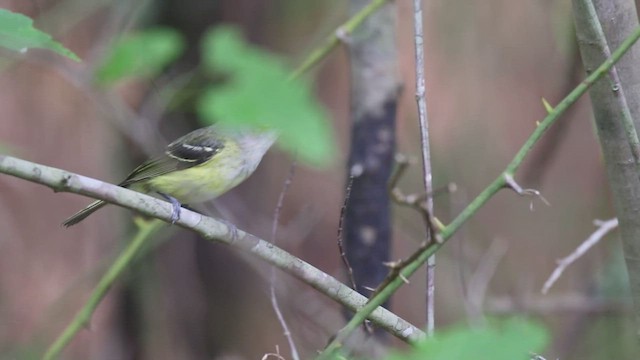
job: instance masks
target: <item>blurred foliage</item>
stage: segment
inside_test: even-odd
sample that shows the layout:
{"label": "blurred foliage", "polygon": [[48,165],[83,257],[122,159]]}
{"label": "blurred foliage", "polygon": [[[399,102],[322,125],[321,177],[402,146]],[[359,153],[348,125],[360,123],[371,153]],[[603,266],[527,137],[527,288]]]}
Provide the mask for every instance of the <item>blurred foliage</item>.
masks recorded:
{"label": "blurred foliage", "polygon": [[23,53],[31,49],[37,48],[50,50],[76,61],[82,61],[79,57],[71,51],[52,39],[51,36],[33,27],[33,22],[31,18],[18,13],[14,13],[5,9],[0,9],[0,46]]}
{"label": "blurred foliage", "polygon": [[201,117],[209,123],[214,122],[230,125],[245,125],[273,128],[280,132],[279,144],[287,150],[298,155],[302,161],[315,165],[327,164],[334,152],[335,147],[330,127],[323,110],[315,100],[309,85],[299,79],[288,79],[289,71],[280,59],[266,51],[261,50],[246,43],[236,28],[220,27],[206,33],[202,44],[204,66],[205,70],[214,73],[224,72],[228,77],[224,84],[209,87],[200,99],[198,110]]}
{"label": "blurred foliage", "polygon": [[152,78],[156,76],[169,64],[176,60],[182,53],[185,47],[185,40],[179,32],[171,28],[157,27],[138,32],[126,34],[114,43],[105,60],[97,70],[96,77],[99,83],[108,84],[128,77],[147,78]]}
{"label": "blurred foliage", "polygon": [[[206,33],[202,44],[202,67],[196,70],[213,77],[224,75],[226,80],[221,83],[209,83],[197,92],[197,111],[205,124],[217,123],[226,126],[246,126],[275,129],[280,133],[278,145],[297,156],[305,163],[318,166],[328,164],[335,151],[335,143],[329,122],[322,108],[315,99],[310,86],[302,80],[290,79],[289,70],[281,59],[270,53],[247,43],[235,27],[219,27]],[[154,28],[124,36],[114,44],[96,75],[99,83],[108,84],[127,78],[152,78],[179,57],[185,46],[184,38],[176,31],[168,28]],[[193,90],[185,87],[184,91],[189,92]]]}
{"label": "blurred foliage", "polygon": [[530,359],[532,354],[543,350],[549,341],[549,336],[546,329],[537,323],[520,318],[512,318],[503,320],[492,320],[487,326],[470,328],[466,327],[455,328],[440,332],[434,337],[420,343],[410,352],[401,354],[397,353],[389,356],[385,360],[416,360],[420,359],[439,360],[467,359],[522,360]]}

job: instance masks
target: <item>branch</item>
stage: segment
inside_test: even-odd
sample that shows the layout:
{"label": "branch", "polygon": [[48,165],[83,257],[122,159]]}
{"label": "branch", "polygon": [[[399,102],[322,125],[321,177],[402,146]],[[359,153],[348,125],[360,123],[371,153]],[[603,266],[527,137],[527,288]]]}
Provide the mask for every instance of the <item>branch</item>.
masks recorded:
{"label": "branch", "polygon": [[[236,228],[229,224],[183,208],[179,219],[175,225],[194,231],[207,240],[227,244],[252,254],[304,282],[352,311],[360,310],[366,304],[367,299],[332,277],[309,264],[266,241]],[[47,186],[58,192],[71,192],[106,201],[167,222],[171,221],[172,208],[169,203],[134,191],[87,177],[8,156],[0,155],[0,172]],[[380,308],[372,312],[369,318],[376,325],[388,331],[405,342],[414,342],[425,336],[422,331],[384,308]]]}
{"label": "branch", "polygon": [[344,247],[343,238],[343,233],[345,213],[349,203],[354,176],[352,173],[349,177],[346,188],[345,193],[343,204],[341,208],[337,232],[337,243],[340,256],[342,260],[344,266],[347,272],[348,277],[351,287],[355,291],[357,291],[357,285],[354,278],[353,269],[350,264]]}
{"label": "branch", "polygon": [[[637,256],[640,252],[640,223],[638,219],[640,215],[640,167],[638,161],[638,137],[635,128],[640,127],[640,68],[636,65],[640,54],[640,47],[636,46],[621,61],[617,66],[616,73],[610,72],[609,79],[598,82],[590,91],[593,114],[611,193],[612,204],[619,221],[619,230],[629,281],[630,296],[633,300],[635,333],[636,337],[635,352],[640,349],[637,345],[640,340],[640,260]],[[622,40],[640,26],[637,16],[628,14],[637,14],[635,1],[629,0],[572,0],[573,12],[579,48],[585,69],[589,70],[606,58],[608,43],[613,47],[626,42]]]}
{"label": "branch", "polygon": [[[270,296],[272,307],[283,330],[283,333],[288,343],[292,360],[299,360],[300,357],[292,335],[288,325],[280,308],[278,299],[276,295],[276,275],[275,268],[271,266],[270,289]],[[283,184],[274,212],[271,236],[271,241],[274,246],[277,242],[277,232],[281,213],[284,203],[284,199],[293,180],[297,163],[295,160],[291,164],[289,172]]]}
{"label": "branch", "polygon": [[548,114],[537,126],[533,132],[502,173],[486,188],[447,226],[442,231],[439,235],[440,241],[432,241],[427,247],[422,248],[411,256],[411,261],[405,264],[395,277],[388,282],[361,310],[356,313],[345,327],[341,329],[333,340],[325,349],[321,355],[326,358],[338,351],[344,341],[372,311],[383,303],[412,275],[426,262],[428,258],[442,247],[446,241],[452,237],[464,223],[468,220],[481,208],[501,189],[507,186],[506,178],[513,175],[520,166],[529,152],[550,126],[554,124],[563,113],[572,105],[623,56],[640,37],[640,28],[637,28],[620,46],[616,51],[583,81],[552,110]]}
{"label": "branch", "polygon": [[[423,181],[426,194],[433,194],[432,178],[431,157],[429,138],[429,126],[427,113],[426,94],[425,76],[424,71],[424,42],[423,29],[422,0],[414,0],[414,34],[416,85],[416,92],[415,96],[418,108],[421,142],[423,165]],[[429,336],[433,335],[435,323],[434,301],[435,295],[435,254],[428,258],[427,272],[426,315],[427,320],[426,331]],[[426,201],[426,210],[428,214],[433,214],[433,200],[432,196],[428,195]],[[426,238],[426,244],[431,240],[431,233],[427,231]]]}
{"label": "branch", "polygon": [[560,277],[566,268],[583,256],[586,252],[598,243],[601,239],[618,226],[618,222],[617,218],[605,221],[595,220],[594,223],[599,228],[594,232],[569,255],[567,257],[557,260],[558,265],[545,283],[541,291],[545,295]]}
{"label": "branch", "polygon": [[[626,95],[616,67],[614,66],[609,71],[609,75],[608,79],[614,95],[613,100],[616,104],[616,108],[621,112],[620,116],[620,120],[623,126],[625,135],[629,144],[630,150],[637,165],[640,161],[640,141],[634,125],[633,118],[631,114]],[[589,30],[578,34],[584,37],[586,33],[593,33],[590,46],[594,46],[606,58],[611,57],[611,52],[594,4],[592,0],[576,0],[575,12],[583,8],[585,17],[589,26]]]}
{"label": "branch", "polygon": [[289,77],[289,79],[295,79],[307,71],[318,63],[327,56],[329,52],[339,44],[341,40],[345,39],[369,17],[390,0],[374,0],[364,7],[336,30],[324,40],[323,44],[311,52],[303,62],[293,71]]}

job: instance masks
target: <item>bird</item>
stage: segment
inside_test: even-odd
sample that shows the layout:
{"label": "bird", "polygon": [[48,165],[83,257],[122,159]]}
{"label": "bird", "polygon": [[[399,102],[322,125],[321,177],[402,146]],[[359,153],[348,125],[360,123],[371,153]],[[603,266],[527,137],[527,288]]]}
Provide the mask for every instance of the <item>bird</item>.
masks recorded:
{"label": "bird", "polygon": [[[247,179],[259,165],[263,157],[278,137],[276,130],[244,128],[230,128],[216,124],[195,130],[177,139],[169,144],[162,155],[152,158],[138,166],[118,185],[122,187],[149,194],[158,194],[172,204],[171,222],[174,223],[179,220],[181,207],[188,204],[199,203],[211,200],[225,193]],[[70,227],[80,222],[109,203],[98,199],[62,222],[63,227]]]}

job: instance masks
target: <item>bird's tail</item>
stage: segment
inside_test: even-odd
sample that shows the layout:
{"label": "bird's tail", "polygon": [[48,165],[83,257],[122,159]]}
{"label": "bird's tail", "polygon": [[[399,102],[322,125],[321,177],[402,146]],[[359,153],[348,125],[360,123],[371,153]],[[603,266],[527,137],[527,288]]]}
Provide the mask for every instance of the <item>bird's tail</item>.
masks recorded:
{"label": "bird's tail", "polygon": [[69,227],[78,223],[83,220],[94,212],[108,204],[106,202],[101,200],[97,200],[75,214],[65,220],[62,224],[65,227]]}

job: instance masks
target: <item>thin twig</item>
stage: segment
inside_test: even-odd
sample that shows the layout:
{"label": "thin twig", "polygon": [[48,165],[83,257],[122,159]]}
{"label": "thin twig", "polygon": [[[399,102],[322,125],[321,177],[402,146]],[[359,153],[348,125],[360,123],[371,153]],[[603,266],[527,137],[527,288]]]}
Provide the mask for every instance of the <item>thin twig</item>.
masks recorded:
{"label": "thin twig", "polygon": [[350,266],[345,249],[343,245],[343,227],[346,210],[349,202],[354,176],[356,175],[352,174],[349,177],[345,193],[345,197],[340,213],[340,217],[338,227],[337,239],[337,243],[341,258],[344,265],[346,269],[352,289],[357,291],[357,287],[354,276],[352,267]]}
{"label": "thin twig", "polygon": [[321,45],[310,53],[296,69],[292,73],[288,79],[295,79],[317,64],[326,57],[329,52],[339,44],[342,40],[346,38],[368,18],[386,3],[390,0],[374,0],[364,7],[343,24],[336,29],[331,35],[327,37]]}
{"label": "thin twig", "polygon": [[567,267],[571,265],[586,253],[590,249],[598,243],[601,239],[618,226],[618,220],[616,218],[605,221],[599,220],[595,220],[594,223],[599,228],[594,232],[571,253],[567,257],[557,260],[557,267],[543,285],[541,292],[545,295],[560,277]]}
{"label": "thin twig", "polygon": [[[283,333],[287,340],[290,349],[292,360],[300,360],[298,351],[287,323],[280,308],[276,294],[275,285],[277,279],[275,269],[273,266],[271,269],[270,286],[270,293],[271,303],[279,322],[283,329]],[[277,233],[281,212],[284,202],[285,196],[292,182],[295,172],[297,162],[294,160],[291,165],[287,176],[283,184],[283,187],[280,193],[274,213],[271,236],[271,243],[275,245],[277,242]]]}
{"label": "thin twig", "polygon": [[274,353],[268,353],[264,354],[261,360],[268,360],[268,359],[273,357],[279,360],[286,360],[280,353],[279,348],[276,344],[276,352]]}
{"label": "thin twig", "polygon": [[[432,182],[431,154],[429,140],[429,128],[426,99],[426,90],[424,68],[424,46],[422,0],[414,0],[414,39],[415,43],[416,99],[418,110],[421,139],[421,143],[423,163],[423,177],[425,193],[430,195],[433,191]],[[427,335],[433,336],[435,320],[434,304],[435,292],[435,254],[428,258],[427,264],[426,313],[426,317],[427,321],[426,328]],[[433,199],[429,195],[426,200],[426,210],[429,214],[433,214]],[[426,242],[428,243],[431,238],[431,232],[428,232]]]}
{"label": "thin twig", "polygon": [[[531,196],[539,198],[545,205],[550,206],[550,203],[544,198],[539,190],[527,188],[523,188],[518,184],[510,173],[505,173],[504,177],[505,181],[505,185],[515,191],[518,195],[523,196]],[[530,204],[530,209],[533,210],[533,200]]]}
{"label": "thin twig", "polygon": [[[456,192],[457,186],[451,183],[444,187],[435,190],[431,193],[405,194],[398,185],[398,183],[412,162],[409,158],[401,154],[395,155],[396,166],[390,177],[389,184],[389,191],[391,199],[398,205],[409,207],[417,211],[422,217],[426,227],[427,233],[427,239],[436,239],[438,242],[438,230],[442,229],[441,223],[428,211],[426,200],[434,197],[439,194]],[[423,246],[428,243],[428,241],[424,241]]]}

